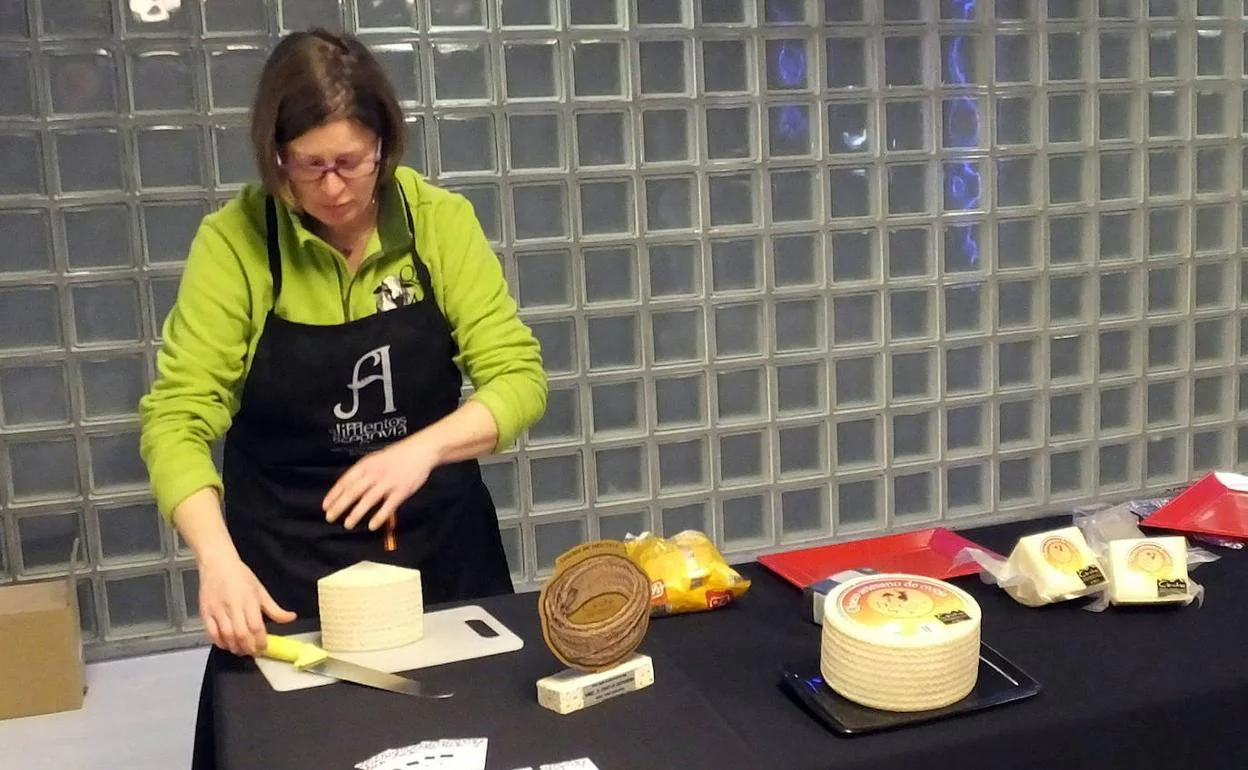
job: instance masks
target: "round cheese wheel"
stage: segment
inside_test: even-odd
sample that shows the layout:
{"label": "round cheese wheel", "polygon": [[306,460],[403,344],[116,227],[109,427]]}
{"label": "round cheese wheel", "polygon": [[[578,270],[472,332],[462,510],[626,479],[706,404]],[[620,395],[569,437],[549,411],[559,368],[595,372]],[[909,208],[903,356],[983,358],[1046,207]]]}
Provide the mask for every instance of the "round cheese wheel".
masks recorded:
{"label": "round cheese wheel", "polygon": [[821,654],[821,672],[826,683],[844,698],[871,708],[897,712],[925,711],[949,706],[967,696],[977,683],[979,665],[981,610],[971,595],[944,581],[904,573],[860,576],[837,586],[825,599]]}

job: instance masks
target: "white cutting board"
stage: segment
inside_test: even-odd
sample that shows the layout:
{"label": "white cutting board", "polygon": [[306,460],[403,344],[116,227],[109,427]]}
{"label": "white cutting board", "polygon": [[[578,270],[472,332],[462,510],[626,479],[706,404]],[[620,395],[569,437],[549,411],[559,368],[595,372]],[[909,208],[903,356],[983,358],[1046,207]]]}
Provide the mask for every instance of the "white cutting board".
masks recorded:
{"label": "white cutting board", "polygon": [[[411,644],[386,650],[358,653],[330,653],[333,657],[389,673],[407,671],[515,651],[523,648],[523,641],[483,608],[475,604],[426,613],[423,618],[423,638]],[[295,670],[292,664],[267,658],[256,657],[257,665],[274,690],[281,692],[309,688],[333,683],[337,680],[317,674]],[[290,635],[296,639],[320,645],[320,631]],[[483,623],[495,632],[497,636],[483,636],[469,623],[473,622]]]}

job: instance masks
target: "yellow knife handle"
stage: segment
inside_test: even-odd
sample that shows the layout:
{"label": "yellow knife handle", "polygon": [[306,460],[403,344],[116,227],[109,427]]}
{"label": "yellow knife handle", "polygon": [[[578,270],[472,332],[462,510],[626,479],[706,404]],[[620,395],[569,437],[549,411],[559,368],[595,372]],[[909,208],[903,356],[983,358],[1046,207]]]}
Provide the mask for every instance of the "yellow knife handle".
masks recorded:
{"label": "yellow knife handle", "polygon": [[266,648],[259,653],[267,657],[292,663],[297,670],[324,661],[329,656],[326,651],[313,644],[289,637],[269,634],[267,638]]}

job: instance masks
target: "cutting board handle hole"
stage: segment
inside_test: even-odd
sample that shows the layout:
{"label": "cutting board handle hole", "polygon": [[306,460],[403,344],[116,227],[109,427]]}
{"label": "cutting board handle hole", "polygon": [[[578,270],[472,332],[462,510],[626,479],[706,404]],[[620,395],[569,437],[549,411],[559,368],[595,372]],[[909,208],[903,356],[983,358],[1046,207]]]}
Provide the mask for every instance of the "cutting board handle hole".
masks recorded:
{"label": "cutting board handle hole", "polygon": [[463,622],[481,637],[486,638],[494,638],[499,636],[499,633],[487,623],[480,619],[470,619]]}

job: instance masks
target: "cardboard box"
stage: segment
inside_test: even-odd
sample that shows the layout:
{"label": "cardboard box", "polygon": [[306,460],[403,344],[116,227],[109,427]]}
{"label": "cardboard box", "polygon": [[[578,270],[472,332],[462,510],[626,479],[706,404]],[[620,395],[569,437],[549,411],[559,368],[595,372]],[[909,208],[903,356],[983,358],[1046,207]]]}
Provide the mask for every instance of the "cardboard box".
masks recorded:
{"label": "cardboard box", "polygon": [[85,698],[85,669],[74,570],[80,545],[76,540],[70,562],[70,574],[62,580],[0,586],[0,720],[81,709]]}

